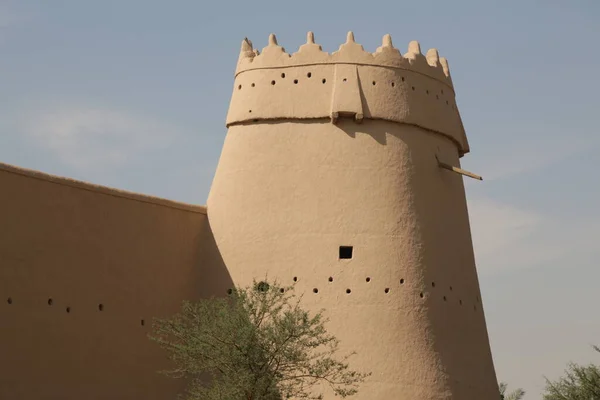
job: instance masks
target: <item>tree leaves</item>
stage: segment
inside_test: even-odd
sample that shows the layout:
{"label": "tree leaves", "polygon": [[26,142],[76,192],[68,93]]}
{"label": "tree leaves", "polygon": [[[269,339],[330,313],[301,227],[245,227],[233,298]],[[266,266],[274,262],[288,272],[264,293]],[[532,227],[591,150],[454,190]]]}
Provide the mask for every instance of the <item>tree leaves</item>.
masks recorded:
{"label": "tree leaves", "polygon": [[507,394],[506,392],[508,385],[504,382],[500,382],[499,384],[500,398],[504,400],[522,400],[525,394],[525,392],[523,389],[519,388]]}
{"label": "tree leaves", "polygon": [[336,359],[339,341],[325,330],[326,321],[321,311],[312,316],[301,308],[300,301],[293,293],[294,287],[281,287],[275,282],[270,284],[265,281],[255,282],[250,287],[233,289],[227,298],[212,298],[194,303],[184,302],[180,313],[168,319],[155,321],[153,334],[149,336],[168,352],[176,367],[164,372],[176,378],[188,378],[190,382],[186,395],[187,400],[269,400],[289,398],[310,400],[323,398],[316,389],[321,383],[327,386],[337,395],[344,397],[357,393],[359,383],[370,375],[350,370],[348,360],[354,353]]}
{"label": "tree leaves", "polygon": [[[600,366],[592,364],[584,366],[573,363],[569,363],[564,376],[555,381],[551,381],[546,378],[546,386],[543,400],[600,400]],[[600,348],[593,346],[594,350],[600,352]]]}

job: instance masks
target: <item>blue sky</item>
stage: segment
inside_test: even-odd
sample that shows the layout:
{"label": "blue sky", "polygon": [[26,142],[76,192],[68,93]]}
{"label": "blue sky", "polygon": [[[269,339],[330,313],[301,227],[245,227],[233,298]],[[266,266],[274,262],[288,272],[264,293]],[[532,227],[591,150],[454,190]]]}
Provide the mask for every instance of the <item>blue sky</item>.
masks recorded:
{"label": "blue sky", "polygon": [[484,176],[484,182],[466,180],[475,246],[493,353],[499,378],[526,389],[534,399],[545,384],[542,375],[557,377],[568,361],[600,363],[600,357],[588,345],[600,342],[599,287],[600,194],[598,118],[600,114],[600,4],[597,0],[445,1],[316,1],[288,2],[274,1],[230,2],[111,0],[96,1],[72,0],[0,0],[0,161],[109,186],[204,205],[226,131],[224,124],[241,40],[247,36],[261,49],[272,31],[290,53],[296,50],[311,29],[326,51],[336,51],[350,29],[367,50],[375,51],[385,33],[391,33],[395,46],[406,52],[408,41],[419,40],[424,51],[435,46],[449,61],[459,105],[472,150],[463,160],[463,167]]}

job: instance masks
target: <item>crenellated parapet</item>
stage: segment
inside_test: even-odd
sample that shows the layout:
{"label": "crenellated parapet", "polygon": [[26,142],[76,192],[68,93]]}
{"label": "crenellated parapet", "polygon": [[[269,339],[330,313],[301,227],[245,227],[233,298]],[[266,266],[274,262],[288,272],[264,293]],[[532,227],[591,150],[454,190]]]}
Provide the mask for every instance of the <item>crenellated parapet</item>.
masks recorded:
{"label": "crenellated parapet", "polygon": [[443,57],[439,57],[438,49],[430,49],[424,56],[421,52],[420,45],[417,41],[410,41],[407,54],[402,55],[398,49],[393,46],[390,34],[384,36],[382,45],[373,53],[365,51],[362,45],[356,43],[352,32],[348,33],[346,43],[342,44],[337,52],[330,53],[324,52],[321,46],[315,43],[313,32],[308,32],[307,37],[307,43],[301,46],[296,53],[288,54],[282,46],[278,45],[275,35],[271,34],[269,38],[269,44],[260,52],[253,48],[252,44],[248,39],[244,39],[241,52],[236,71],[236,75],[249,70],[271,68],[292,67],[310,64],[340,64],[344,63],[396,68],[412,71],[428,76],[445,84],[450,88],[453,87],[447,60]]}
{"label": "crenellated parapet", "polygon": [[235,77],[235,85],[226,125],[270,120],[330,118],[334,124],[339,118],[352,117],[359,123],[364,119],[380,119],[415,125],[446,136],[456,143],[460,155],[467,154],[469,147],[455,99],[455,95],[447,60],[439,55],[437,49],[430,49],[424,56],[417,41],[410,42],[407,53],[403,55],[393,45],[390,35],[384,35],[381,46],[373,53],[365,51],[362,45],[356,43],[352,32],[348,33],[346,42],[336,52],[327,53],[315,42],[313,33],[309,31],[306,43],[295,53],[289,54],[277,42],[275,35],[270,35],[268,45],[258,52],[247,38],[243,40]]}

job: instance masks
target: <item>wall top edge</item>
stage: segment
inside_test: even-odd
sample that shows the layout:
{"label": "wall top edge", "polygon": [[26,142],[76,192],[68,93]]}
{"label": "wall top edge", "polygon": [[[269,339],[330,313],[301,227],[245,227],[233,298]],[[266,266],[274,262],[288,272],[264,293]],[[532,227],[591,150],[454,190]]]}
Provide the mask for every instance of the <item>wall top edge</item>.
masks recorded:
{"label": "wall top edge", "polygon": [[207,214],[207,210],[206,206],[194,205],[143,194],[127,191],[90,183],[70,178],[62,177],[34,170],[24,168],[0,162],[0,172],[5,172],[25,176],[29,178],[41,180],[78,189],[91,191],[103,194],[156,205],[202,214]]}

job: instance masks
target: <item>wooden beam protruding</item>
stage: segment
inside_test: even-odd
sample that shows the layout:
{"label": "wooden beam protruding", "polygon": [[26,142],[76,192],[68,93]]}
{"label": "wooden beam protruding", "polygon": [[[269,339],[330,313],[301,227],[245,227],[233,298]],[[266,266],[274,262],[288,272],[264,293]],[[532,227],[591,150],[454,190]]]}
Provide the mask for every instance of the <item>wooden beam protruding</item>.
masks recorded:
{"label": "wooden beam protruding", "polygon": [[484,179],[480,176],[475,174],[457,167],[450,165],[440,161],[439,162],[439,158],[437,161],[439,166],[440,167],[459,174],[478,180],[482,181]]}

